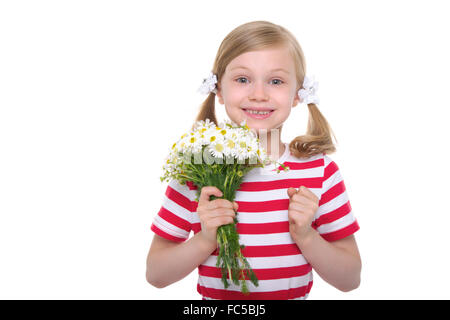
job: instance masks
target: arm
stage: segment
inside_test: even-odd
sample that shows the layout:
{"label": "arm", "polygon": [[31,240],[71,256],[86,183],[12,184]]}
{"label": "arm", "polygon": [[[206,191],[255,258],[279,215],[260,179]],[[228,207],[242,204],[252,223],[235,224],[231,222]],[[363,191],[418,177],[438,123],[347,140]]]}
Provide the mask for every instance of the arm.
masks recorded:
{"label": "arm", "polygon": [[357,288],[360,282],[361,260],[354,236],[350,236],[333,242],[328,242],[315,230],[311,226],[312,220],[318,208],[318,198],[307,188],[303,186],[297,191],[293,188],[288,188],[288,194],[290,201],[288,213],[290,225],[290,232],[293,239],[300,249],[305,258],[319,275],[326,281],[341,291],[349,291]]}
{"label": "arm", "polygon": [[305,258],[319,275],[324,280],[338,289],[345,292],[355,289],[359,286],[360,282],[361,264],[361,260],[355,239],[353,235],[347,237],[333,242],[329,242],[322,238],[316,230],[312,229],[308,237],[296,242]]}
{"label": "arm", "polygon": [[202,237],[201,233],[198,233],[188,240],[182,243],[167,240],[157,235],[154,236],[147,258],[147,266],[146,277],[148,282],[154,286],[160,288],[164,287],[184,278],[210,256],[216,247]]}
{"label": "arm", "polygon": [[211,195],[218,197],[222,196],[222,192],[218,189],[212,186],[202,187],[197,212],[201,225],[201,231],[188,240],[181,243],[167,240],[160,236],[155,235],[147,257],[147,266],[146,277],[148,282],[156,287],[161,288],[171,284],[185,277],[207,259],[217,247],[217,239],[216,241],[217,228],[222,225],[232,223],[237,209],[237,204],[224,199],[218,199],[209,201]]}

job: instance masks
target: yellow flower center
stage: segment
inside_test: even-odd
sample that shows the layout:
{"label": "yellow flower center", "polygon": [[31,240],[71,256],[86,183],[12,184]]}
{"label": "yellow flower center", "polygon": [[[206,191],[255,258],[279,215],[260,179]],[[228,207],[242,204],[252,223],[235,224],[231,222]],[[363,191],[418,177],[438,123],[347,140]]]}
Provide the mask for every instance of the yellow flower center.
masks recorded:
{"label": "yellow flower center", "polygon": [[213,136],[210,138],[210,142],[212,142],[216,140],[216,138],[217,137]]}
{"label": "yellow flower center", "polygon": [[215,150],[219,152],[222,152],[224,148],[222,144],[216,144],[215,146]]}
{"label": "yellow flower center", "polygon": [[190,142],[193,143],[197,140],[196,139],[195,137],[191,137]]}
{"label": "yellow flower center", "polygon": [[224,130],[226,129],[222,130],[219,132],[223,135],[227,134],[226,133],[226,130]]}
{"label": "yellow flower center", "polygon": [[230,148],[234,148],[235,147],[235,143],[231,140],[228,140],[227,142],[227,146]]}

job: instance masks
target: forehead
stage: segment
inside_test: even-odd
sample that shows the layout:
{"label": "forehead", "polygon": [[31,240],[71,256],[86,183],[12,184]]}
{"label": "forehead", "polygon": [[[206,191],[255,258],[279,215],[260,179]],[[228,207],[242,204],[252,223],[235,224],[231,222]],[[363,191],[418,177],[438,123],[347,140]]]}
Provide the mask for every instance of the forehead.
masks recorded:
{"label": "forehead", "polygon": [[283,69],[290,73],[293,73],[294,67],[294,62],[292,57],[287,47],[279,47],[277,48],[270,48],[247,52],[240,55],[235,58],[230,62],[226,68],[226,71],[238,70],[243,68],[252,70],[256,71],[265,70],[263,71]]}

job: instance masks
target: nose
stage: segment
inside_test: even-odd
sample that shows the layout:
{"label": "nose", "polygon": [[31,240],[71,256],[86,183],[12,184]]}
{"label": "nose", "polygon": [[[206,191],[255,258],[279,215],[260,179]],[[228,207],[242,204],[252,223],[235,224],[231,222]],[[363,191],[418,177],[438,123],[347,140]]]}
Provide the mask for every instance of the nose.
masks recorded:
{"label": "nose", "polygon": [[255,82],[249,95],[249,99],[251,100],[262,101],[268,100],[268,95],[266,91],[265,84],[257,81],[258,82]]}

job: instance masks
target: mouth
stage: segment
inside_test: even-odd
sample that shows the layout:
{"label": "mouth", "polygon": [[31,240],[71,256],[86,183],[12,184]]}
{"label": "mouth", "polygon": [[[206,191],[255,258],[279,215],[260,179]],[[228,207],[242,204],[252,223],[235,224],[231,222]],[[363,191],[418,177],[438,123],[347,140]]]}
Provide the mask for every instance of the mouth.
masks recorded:
{"label": "mouth", "polygon": [[265,119],[271,116],[274,111],[274,109],[266,108],[257,108],[259,109],[253,108],[243,108],[244,111],[249,117],[257,119]]}

